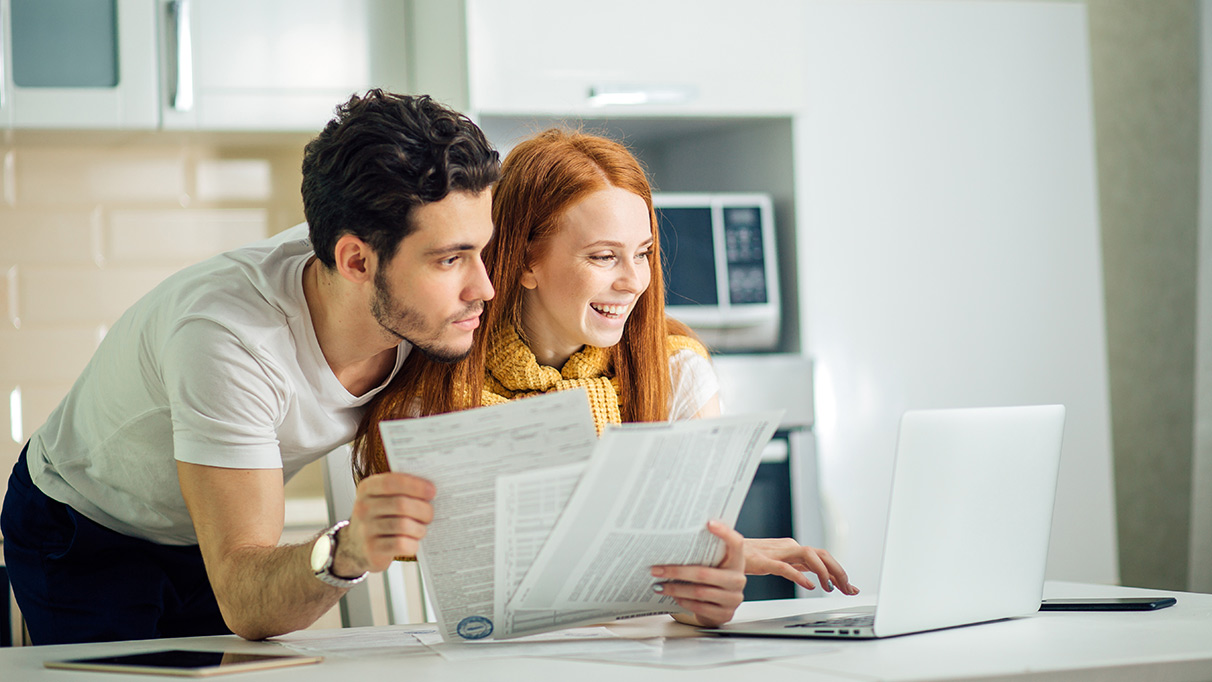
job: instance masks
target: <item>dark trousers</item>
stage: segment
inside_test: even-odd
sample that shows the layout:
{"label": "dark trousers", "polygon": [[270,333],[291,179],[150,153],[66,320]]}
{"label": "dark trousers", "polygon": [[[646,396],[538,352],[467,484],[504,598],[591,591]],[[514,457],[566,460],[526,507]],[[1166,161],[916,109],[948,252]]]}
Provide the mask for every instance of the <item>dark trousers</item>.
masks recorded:
{"label": "dark trousers", "polygon": [[31,482],[24,449],[11,474],[0,517],[0,527],[4,540],[4,554],[14,594],[34,645],[222,634],[230,633],[220,613],[197,546],[166,546],[114,532],[94,522],[68,506],[45,495]]}

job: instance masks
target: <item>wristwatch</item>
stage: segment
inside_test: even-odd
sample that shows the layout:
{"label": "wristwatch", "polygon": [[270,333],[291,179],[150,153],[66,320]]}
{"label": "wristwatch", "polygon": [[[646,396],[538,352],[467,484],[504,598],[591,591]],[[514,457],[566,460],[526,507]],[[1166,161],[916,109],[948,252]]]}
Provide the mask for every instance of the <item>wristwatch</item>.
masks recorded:
{"label": "wristwatch", "polygon": [[349,588],[363,581],[367,577],[368,571],[355,578],[345,578],[330,572],[336,556],[338,540],[337,533],[343,528],[349,525],[349,520],[342,520],[335,524],[316,539],[312,548],[310,560],[311,570],[318,579],[329,585],[340,588]]}

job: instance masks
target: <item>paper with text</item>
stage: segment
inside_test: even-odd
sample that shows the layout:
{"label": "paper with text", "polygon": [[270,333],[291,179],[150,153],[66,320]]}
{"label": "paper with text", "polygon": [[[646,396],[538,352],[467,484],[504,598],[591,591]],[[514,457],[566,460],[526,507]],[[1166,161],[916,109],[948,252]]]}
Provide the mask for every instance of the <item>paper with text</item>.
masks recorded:
{"label": "paper with text", "polygon": [[778,413],[682,422],[612,426],[597,440],[585,391],[572,390],[436,417],[385,422],[380,425],[391,469],[428,478],[438,489],[433,518],[419,555],[422,574],[434,599],[439,632],[446,641],[510,638],[623,617],[681,611],[672,599],[652,592],[651,564],[718,564],[724,545],[704,527],[711,518],[733,526],[760,458],[760,452],[778,425]]}
{"label": "paper with text", "polygon": [[547,394],[495,406],[423,418],[381,422],[380,427],[391,470],[424,477],[435,484],[434,515],[418,557],[426,586],[433,599],[440,632],[446,640],[471,639],[493,634],[496,521],[496,482],[501,475],[573,464],[587,460],[597,442],[596,432],[584,390]]}
{"label": "paper with text", "polygon": [[761,450],[776,430],[780,412],[680,422],[629,424],[609,428],[602,436],[587,469],[539,553],[504,610],[496,615],[506,637],[592,622],[607,613],[616,617],[680,611],[673,599],[654,593],[650,567],[657,564],[716,565],[723,557],[723,543],[706,529],[707,520],[717,519],[733,527],[760,460]]}
{"label": "paper with text", "polygon": [[[497,529],[494,622],[505,625],[500,633],[509,633],[512,620],[507,613],[508,602],[538,555],[560,516],[587,466],[587,461],[574,464],[502,476],[497,481]],[[617,616],[606,610],[584,610],[574,614],[562,614],[566,620],[574,618],[579,622],[609,621]],[[553,614],[530,614],[546,622],[556,622]]]}

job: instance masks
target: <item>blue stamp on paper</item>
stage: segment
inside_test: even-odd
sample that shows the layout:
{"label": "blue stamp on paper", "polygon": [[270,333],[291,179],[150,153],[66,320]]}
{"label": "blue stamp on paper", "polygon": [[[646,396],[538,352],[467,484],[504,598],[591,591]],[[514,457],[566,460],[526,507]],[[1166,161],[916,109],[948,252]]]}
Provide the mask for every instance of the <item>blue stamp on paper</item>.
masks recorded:
{"label": "blue stamp on paper", "polygon": [[457,627],[457,632],[460,637],[470,640],[476,640],[485,638],[491,635],[494,628],[491,620],[482,616],[468,616],[460,621]]}

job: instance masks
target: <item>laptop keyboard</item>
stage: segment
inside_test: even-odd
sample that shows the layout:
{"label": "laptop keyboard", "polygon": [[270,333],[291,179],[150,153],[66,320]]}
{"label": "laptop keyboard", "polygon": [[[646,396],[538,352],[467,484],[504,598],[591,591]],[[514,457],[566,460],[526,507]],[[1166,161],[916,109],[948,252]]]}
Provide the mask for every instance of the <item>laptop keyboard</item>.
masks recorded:
{"label": "laptop keyboard", "polygon": [[855,627],[868,627],[873,626],[874,620],[874,614],[871,613],[867,614],[840,615],[822,618],[817,620],[797,623],[785,626],[790,628],[811,627],[809,628],[829,627],[840,628]]}

